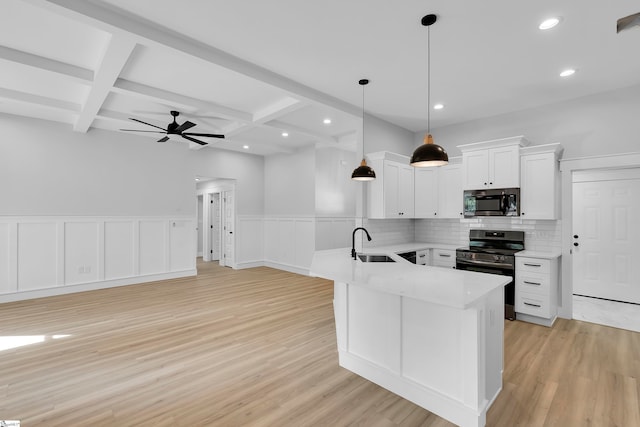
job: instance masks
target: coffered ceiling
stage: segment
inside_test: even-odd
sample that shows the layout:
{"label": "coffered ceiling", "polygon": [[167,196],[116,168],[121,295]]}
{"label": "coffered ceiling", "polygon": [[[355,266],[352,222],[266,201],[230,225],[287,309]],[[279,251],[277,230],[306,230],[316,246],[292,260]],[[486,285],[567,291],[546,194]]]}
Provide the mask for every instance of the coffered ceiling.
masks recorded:
{"label": "coffered ceiling", "polygon": [[[297,0],[189,0],[180,2],[163,0],[5,0],[0,18],[0,112],[66,123],[71,131],[86,132],[98,127],[119,134],[119,129],[158,130],[130,120],[134,118],[164,128],[172,119],[168,111],[179,110],[178,123],[188,120],[198,124],[189,131],[226,134],[226,140],[203,138],[210,146],[264,155],[291,151],[309,144],[353,146],[362,108],[362,88],[357,84],[360,77],[372,80],[365,90],[365,111],[413,132],[426,128],[427,102],[427,31],[419,22],[426,13],[438,14],[438,22],[431,27],[431,101],[445,104],[443,109],[431,111],[432,128],[544,105],[620,88],[640,84],[640,26],[616,33],[616,20],[640,11],[640,5],[624,0],[582,0],[522,2],[495,0],[488,2],[350,0],[303,1]],[[560,16],[559,26],[542,32],[537,25],[548,16]],[[141,143],[154,144],[161,134],[139,133]],[[198,150],[202,146],[179,139],[168,141]],[[567,67],[578,70],[572,77],[562,78],[558,74]]]}

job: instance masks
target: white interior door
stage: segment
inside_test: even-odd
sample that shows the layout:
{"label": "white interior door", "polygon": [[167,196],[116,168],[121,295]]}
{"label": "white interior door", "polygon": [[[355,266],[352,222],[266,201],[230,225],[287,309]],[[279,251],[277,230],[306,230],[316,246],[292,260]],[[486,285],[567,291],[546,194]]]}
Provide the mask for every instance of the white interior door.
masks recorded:
{"label": "white interior door", "polygon": [[220,193],[212,193],[210,196],[209,223],[209,236],[211,260],[212,261],[220,259],[220,242],[221,226],[220,197]]}
{"label": "white interior door", "polygon": [[197,238],[197,256],[202,258],[203,254],[203,229],[204,225],[203,216],[203,195],[198,195],[197,198],[197,226],[196,230]]}
{"label": "white interior door", "polygon": [[626,169],[577,172],[573,175],[573,293],[575,294],[628,302],[640,303],[640,221],[640,169]]}
{"label": "white interior door", "polygon": [[233,267],[235,264],[235,237],[234,233],[235,227],[235,212],[234,191],[226,191],[222,193],[222,210],[223,232],[223,236],[222,241],[223,251],[220,263],[223,265]]}

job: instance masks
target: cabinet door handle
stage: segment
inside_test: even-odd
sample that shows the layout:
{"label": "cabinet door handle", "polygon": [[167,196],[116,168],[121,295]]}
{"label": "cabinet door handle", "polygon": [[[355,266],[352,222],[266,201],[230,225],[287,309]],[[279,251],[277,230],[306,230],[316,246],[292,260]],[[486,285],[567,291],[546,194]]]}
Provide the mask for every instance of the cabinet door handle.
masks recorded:
{"label": "cabinet door handle", "polygon": [[530,285],[541,286],[541,283],[528,281],[524,281],[524,283]]}
{"label": "cabinet door handle", "polygon": [[541,267],[541,264],[534,264],[528,263],[524,263],[525,266],[534,267]]}
{"label": "cabinet door handle", "polygon": [[452,256],[449,254],[439,254],[440,257],[446,257],[448,258]]}
{"label": "cabinet door handle", "polygon": [[419,255],[420,258],[423,258],[427,255],[424,254]]}
{"label": "cabinet door handle", "polygon": [[541,306],[542,305],[530,303],[526,302],[524,302],[525,305],[533,307],[540,308]]}

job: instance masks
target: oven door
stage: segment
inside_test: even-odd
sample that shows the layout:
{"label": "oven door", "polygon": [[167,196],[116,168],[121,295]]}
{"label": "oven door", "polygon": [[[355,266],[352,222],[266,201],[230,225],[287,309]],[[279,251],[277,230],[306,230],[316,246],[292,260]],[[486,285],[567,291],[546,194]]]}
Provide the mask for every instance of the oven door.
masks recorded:
{"label": "oven door", "polygon": [[469,261],[461,259],[456,259],[456,269],[492,274],[496,274],[505,276],[509,276],[511,280],[505,287],[504,300],[505,298],[505,319],[511,320],[515,320],[515,293],[514,270],[512,265],[508,264],[493,263],[478,261]]}

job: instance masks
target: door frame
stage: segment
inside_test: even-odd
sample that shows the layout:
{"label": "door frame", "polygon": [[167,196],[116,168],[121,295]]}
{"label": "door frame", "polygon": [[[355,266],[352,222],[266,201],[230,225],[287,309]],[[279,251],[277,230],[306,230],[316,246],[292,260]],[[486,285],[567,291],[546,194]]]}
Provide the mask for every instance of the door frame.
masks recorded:
{"label": "door frame", "polygon": [[[214,194],[219,193],[221,198],[223,193],[227,191],[235,192],[236,186],[235,181],[225,180],[213,181],[196,192],[203,195],[203,230],[201,231],[203,234],[203,261],[208,262],[212,261],[211,256],[211,248],[212,242],[210,230],[212,223],[211,224],[210,208],[212,199]],[[223,230],[224,224],[221,220],[219,232],[220,238],[221,247],[223,243]],[[235,249],[237,243],[236,238],[237,233],[233,233],[233,245]],[[226,265],[220,256],[220,265]],[[222,247],[219,248],[221,255],[224,253]],[[236,210],[234,205],[234,224],[235,222],[235,214]],[[235,265],[229,266],[235,268]],[[233,198],[235,203],[236,197]]]}
{"label": "door frame", "polygon": [[601,169],[619,169],[640,167],[640,153],[625,153],[602,156],[586,157],[570,159],[564,159],[560,161],[562,204],[562,235],[561,239],[562,245],[561,274],[561,293],[559,297],[558,316],[567,319],[573,318],[573,306],[572,302],[573,292],[573,262],[572,258],[573,230],[573,173],[579,171]]}

